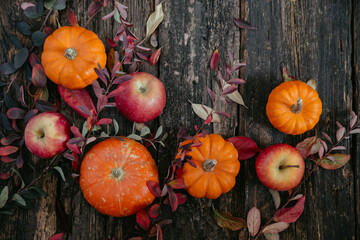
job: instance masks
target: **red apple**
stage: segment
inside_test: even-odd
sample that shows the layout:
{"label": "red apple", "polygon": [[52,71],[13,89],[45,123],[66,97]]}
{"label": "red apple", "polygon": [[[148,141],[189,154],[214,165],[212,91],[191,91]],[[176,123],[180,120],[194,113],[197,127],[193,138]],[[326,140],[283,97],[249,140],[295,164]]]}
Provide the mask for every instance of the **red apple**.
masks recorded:
{"label": "red apple", "polygon": [[51,158],[62,152],[67,149],[66,143],[70,138],[71,133],[70,129],[70,125],[66,117],[59,113],[51,112],[44,112],[30,119],[25,128],[25,135],[24,133],[26,147],[28,148],[31,153],[41,158]]}
{"label": "red apple", "polygon": [[289,145],[285,144],[276,144],[268,147],[261,151],[256,160],[255,166],[257,175],[260,181],[267,187],[274,190],[280,191],[284,191],[289,190],[293,188],[299,184],[302,178],[304,173],[305,167],[304,161],[301,155],[297,149]]}
{"label": "red apple", "polygon": [[162,82],[157,78],[150,74],[143,72],[131,73],[132,79],[121,84],[117,87],[123,89],[123,93],[115,97],[115,100],[118,111],[128,119],[133,122],[142,123],[147,122],[156,118],[162,111],[165,105],[166,99],[165,88]]}

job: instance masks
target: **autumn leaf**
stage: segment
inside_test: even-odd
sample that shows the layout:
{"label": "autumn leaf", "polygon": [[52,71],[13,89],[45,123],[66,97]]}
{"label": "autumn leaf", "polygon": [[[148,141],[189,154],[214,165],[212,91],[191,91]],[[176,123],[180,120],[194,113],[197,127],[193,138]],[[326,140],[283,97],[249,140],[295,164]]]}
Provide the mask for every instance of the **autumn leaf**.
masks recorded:
{"label": "autumn leaf", "polygon": [[266,226],[262,232],[265,233],[278,233],[283,231],[288,228],[289,224],[290,223],[282,222],[279,222],[271,224],[267,226]]}
{"label": "autumn leaf", "polygon": [[245,160],[250,158],[254,156],[256,153],[261,151],[261,149],[259,149],[256,143],[250,138],[241,136],[236,136],[238,137],[232,137],[225,140],[231,142],[237,150],[238,152],[238,159],[241,160]]}
{"label": "autumn leaf", "polygon": [[164,15],[162,7],[162,2],[155,6],[155,10],[149,17],[147,21],[146,28],[146,38],[147,38],[155,31],[159,24],[163,21]]}
{"label": "autumn leaf", "polygon": [[304,210],[305,196],[303,196],[299,198],[297,202],[293,207],[285,208],[284,208],[280,210],[275,214],[274,221],[277,222],[281,222],[292,223],[296,221],[299,218],[303,211]]}
{"label": "autumn leaf", "polygon": [[33,69],[32,72],[32,82],[36,87],[43,88],[46,84],[46,76],[44,68],[40,64],[36,64]]}
{"label": "autumn leaf", "polygon": [[68,89],[60,85],[58,85],[58,90],[61,96],[68,105],[79,114],[83,117],[87,119],[88,117],[89,116],[79,109],[79,106],[85,106],[89,111],[93,109],[96,113],[95,108],[95,106],[94,106],[89,94],[88,93],[85,89]]}
{"label": "autumn leaf", "polygon": [[327,158],[320,159],[320,161],[319,165],[324,168],[330,170],[334,170],[340,168],[346,164],[350,159],[351,156],[348,154],[340,153],[337,153],[333,154],[329,154],[325,157]]}
{"label": "autumn leaf", "polygon": [[247,227],[247,223],[241,218],[237,217],[233,217],[230,213],[226,212],[221,212],[217,211],[213,206],[214,216],[214,217],[219,227],[229,229],[235,231],[242,229]]}
{"label": "autumn leaf", "polygon": [[322,145],[321,143],[321,139],[320,139],[315,136],[307,138],[306,139],[296,145],[296,149],[300,152],[301,156],[305,159],[311,154],[313,154],[317,153]]}
{"label": "autumn leaf", "polygon": [[56,234],[49,238],[49,240],[62,240],[65,235],[64,233],[59,233],[57,234]]}
{"label": "autumn leaf", "polygon": [[[208,116],[212,111],[212,108],[209,107],[205,105],[199,104],[197,104],[190,102],[191,104],[191,106],[196,115],[200,117],[201,119],[206,120],[207,120]],[[220,122],[220,116],[217,114],[213,112],[212,115],[212,121],[210,122]]]}
{"label": "autumn leaf", "polygon": [[[236,103],[237,103],[246,107],[246,105],[245,105],[242,97],[240,93],[238,92],[240,91],[235,91],[231,93],[226,95],[229,98]],[[231,85],[226,83],[225,84],[223,87],[223,89],[225,89]]]}
{"label": "autumn leaf", "polygon": [[277,233],[264,233],[265,238],[268,240],[280,240],[279,234]]}
{"label": "autumn leaf", "polygon": [[293,76],[289,74],[285,67],[285,65],[282,70],[282,74],[283,80],[284,82],[288,81],[292,81],[299,80],[297,79]]}
{"label": "autumn leaf", "polygon": [[212,70],[216,70],[218,66],[219,60],[219,56],[218,49],[216,49],[213,54],[210,62],[210,66]]}
{"label": "autumn leaf", "polygon": [[137,224],[143,229],[147,231],[150,225],[150,220],[148,215],[144,210],[140,210],[142,211],[137,212],[136,216],[136,220]]}
{"label": "autumn leaf", "polygon": [[73,9],[69,8],[66,11],[66,16],[71,26],[79,26],[77,20]]}
{"label": "autumn leaf", "polygon": [[248,212],[247,217],[247,226],[250,233],[253,237],[257,234],[260,228],[261,222],[261,218],[260,211],[255,207],[254,207]]}
{"label": "autumn leaf", "polygon": [[275,206],[276,209],[278,209],[281,203],[281,200],[279,192],[271,189],[269,189],[269,191],[272,196]]}
{"label": "autumn leaf", "polygon": [[148,182],[147,180],[147,184],[146,182],[148,188],[153,195],[157,197],[161,197],[161,190],[159,186],[158,182],[152,181],[154,180],[149,180]]}
{"label": "autumn leaf", "polygon": [[186,187],[185,182],[184,184],[184,180],[183,178],[180,178],[173,180],[168,183],[168,185],[172,187],[174,189],[182,189]]}
{"label": "autumn leaf", "polygon": [[248,22],[244,20],[238,19],[234,19],[235,25],[240,28],[245,29],[256,29],[258,28],[254,27]]}
{"label": "autumn leaf", "polygon": [[307,85],[311,86],[316,92],[317,84],[317,83],[315,79],[309,79],[311,80],[307,81]]}
{"label": "autumn leaf", "polygon": [[153,54],[151,54],[149,61],[151,65],[156,65],[158,61],[161,54],[161,48],[157,49]]}
{"label": "autumn leaf", "polygon": [[16,150],[17,152],[19,148],[14,146],[6,146],[4,147],[0,147],[0,156],[7,156],[16,152]]}

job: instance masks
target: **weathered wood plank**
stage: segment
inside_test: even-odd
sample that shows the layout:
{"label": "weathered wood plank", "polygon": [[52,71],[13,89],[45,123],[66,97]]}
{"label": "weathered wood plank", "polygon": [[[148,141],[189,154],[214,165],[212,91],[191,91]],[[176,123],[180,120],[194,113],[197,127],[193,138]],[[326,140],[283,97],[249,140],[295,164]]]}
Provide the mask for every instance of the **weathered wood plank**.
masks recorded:
{"label": "weathered wood plank", "polygon": [[[176,134],[179,128],[183,126],[188,128],[191,133],[195,133],[194,124],[202,125],[200,119],[192,112],[191,107],[187,100],[211,106],[211,100],[206,89],[207,85],[217,93],[219,89],[219,83],[216,76],[216,72],[210,70],[209,63],[213,51],[218,48],[221,56],[220,65],[222,70],[227,57],[227,53],[229,49],[237,60],[239,58],[240,48],[240,32],[233,24],[233,18],[240,16],[240,4],[238,0],[222,1],[164,1],[165,20],[159,30],[159,40],[164,49],[160,65],[160,77],[164,82],[166,88],[168,100],[163,113],[160,117],[161,124],[166,126],[168,131],[174,132],[167,142],[170,152],[163,152],[160,158],[160,172],[164,175],[166,169],[176,150]],[[222,196],[217,200],[196,199],[189,197],[185,205],[180,207],[172,216],[174,223],[170,230],[164,234],[165,239],[236,239],[237,233],[221,229],[215,223],[211,206],[214,205],[217,209],[229,211],[236,215],[245,215],[238,207],[240,201],[237,197],[237,186],[232,191]],[[227,111],[232,114],[231,120],[222,119],[222,124],[216,124],[210,131],[221,134],[225,137],[233,136],[238,122],[236,104],[228,106],[217,106],[223,111]]]}
{"label": "weathered wood plank", "polygon": [[[260,2],[244,1],[249,10],[249,21],[258,27],[258,31],[251,31],[247,32],[245,43],[245,54],[248,64],[246,71],[246,90],[249,94],[244,95],[250,106],[250,111],[244,111],[244,127],[247,135],[258,141],[262,147],[275,143],[284,142],[294,145],[303,138],[316,134],[321,135],[321,131],[328,131],[333,137],[336,129],[335,123],[336,119],[346,125],[351,107],[352,90],[351,79],[351,34],[350,30],[351,18],[351,1],[333,1],[325,3],[321,1],[266,1]],[[291,224],[289,229],[281,234],[281,238],[290,239],[353,239],[355,235],[354,220],[355,204],[353,198],[348,198],[354,194],[353,171],[350,163],[343,168],[333,172],[320,169],[314,174],[301,190],[307,197],[303,214],[296,224]],[[318,91],[323,103],[323,112],[319,123],[316,129],[296,137],[283,134],[274,129],[267,120],[265,108],[269,92],[282,81],[280,69],[283,63],[290,72],[302,80],[316,79],[318,83]],[[244,184],[244,189],[249,188],[246,206],[251,207],[251,202],[257,203],[261,206],[265,204],[265,200],[259,200],[266,191],[263,186],[256,184],[257,180],[253,178],[247,178]],[[254,167],[253,162],[248,162],[250,170]],[[271,201],[268,195],[266,201]],[[338,229],[339,224],[344,228]],[[307,163],[308,168],[312,165]]]}

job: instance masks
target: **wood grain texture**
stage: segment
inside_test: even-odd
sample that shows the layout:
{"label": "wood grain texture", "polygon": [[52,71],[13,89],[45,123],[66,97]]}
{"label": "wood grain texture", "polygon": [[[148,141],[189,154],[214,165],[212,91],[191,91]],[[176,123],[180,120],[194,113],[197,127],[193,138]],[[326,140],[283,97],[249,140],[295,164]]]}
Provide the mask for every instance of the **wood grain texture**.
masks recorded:
{"label": "wood grain texture", "polygon": [[[220,104],[217,109],[231,114],[231,120],[222,118],[222,122],[206,127],[207,131],[221,134],[226,138],[239,134],[253,138],[261,148],[281,142],[293,145],[306,138],[325,131],[335,138],[336,120],[347,126],[351,109],[358,111],[359,104],[360,24],[360,7],[357,0],[339,0],[323,1],[319,0],[293,1],[282,0],[266,1],[244,0],[190,0],[186,1],[164,1],[163,6],[165,17],[158,31],[158,42],[163,48],[158,66],[140,65],[141,70],[152,73],[165,83],[167,100],[163,115],[148,124],[153,129],[162,124],[170,135],[166,142],[166,147],[152,153],[158,164],[160,177],[163,178],[176,149],[176,133],[181,126],[187,127],[191,134],[195,132],[192,126],[201,124],[201,120],[192,111],[188,100],[211,106],[211,102],[206,87],[219,91],[219,83],[216,72],[210,70],[209,63],[213,51],[218,48],[220,55],[220,69],[224,69],[229,49],[235,58],[248,64],[236,77],[246,78],[246,84],[240,88],[248,109],[241,106]],[[0,239],[48,239],[53,233],[68,232],[67,239],[104,239],[115,235],[122,239],[137,236],[134,227],[136,217],[114,218],[100,214],[86,202],[78,185],[71,178],[71,163],[64,160],[61,164],[68,179],[65,183],[53,176],[44,178],[40,185],[49,193],[48,197],[37,200],[29,210],[18,209],[13,216],[0,216]],[[359,184],[360,180],[359,137],[352,137],[345,145],[351,147],[352,161],[344,167],[334,172],[319,168],[299,191],[306,195],[305,209],[300,219],[280,235],[281,239],[295,240],[300,239],[360,239],[360,205]],[[164,239],[248,239],[248,231],[233,232],[218,227],[213,217],[212,206],[221,211],[229,211],[232,215],[245,218],[248,211],[255,206],[260,209],[263,224],[275,210],[270,193],[256,178],[254,158],[242,162],[236,185],[233,190],[216,200],[198,199],[191,198],[174,213],[167,209],[163,214],[174,221],[173,226],[164,233]],[[266,116],[265,109],[267,98],[272,89],[282,82],[280,69],[283,65],[296,77],[304,81],[314,78],[318,83],[318,91],[323,104],[323,112],[319,123],[314,129],[300,136],[291,136],[281,133],[271,126]],[[25,19],[20,6],[22,0],[5,0],[0,10],[0,63],[12,60],[16,50],[10,40],[10,34],[16,34],[25,46],[31,45],[28,37],[22,37],[15,29],[16,21]],[[128,20],[134,24],[134,33],[140,38],[144,38],[147,17],[154,9],[156,0],[128,0],[120,2],[128,6]],[[110,12],[111,6],[101,10],[88,25],[88,29],[94,31],[104,43],[108,52],[110,47],[106,40],[118,30],[119,24],[111,20],[102,21],[101,17]],[[92,0],[81,1],[69,0],[67,6],[73,9],[81,27],[88,20],[87,9]],[[51,91],[61,102],[60,111],[76,126],[81,127],[84,120],[61,100],[55,85],[51,85]],[[131,133],[132,124],[113,109],[109,109],[101,113],[119,121],[121,136]],[[243,18],[255,26],[258,30],[240,30],[233,25],[233,18]],[[39,172],[47,164],[27,155],[25,161],[34,162]],[[63,10],[57,15],[62,26],[68,24]],[[10,82],[14,76],[0,75],[1,81]],[[39,27],[39,22],[29,21],[34,30]],[[18,81],[25,81],[22,71],[18,76]],[[8,167],[0,163],[1,172]],[[288,193],[281,193],[282,199],[286,199]],[[3,89],[0,93],[2,102],[4,94]],[[307,161],[307,169],[313,165]],[[151,47],[146,41],[144,46]],[[50,21],[55,24],[55,17]]]}

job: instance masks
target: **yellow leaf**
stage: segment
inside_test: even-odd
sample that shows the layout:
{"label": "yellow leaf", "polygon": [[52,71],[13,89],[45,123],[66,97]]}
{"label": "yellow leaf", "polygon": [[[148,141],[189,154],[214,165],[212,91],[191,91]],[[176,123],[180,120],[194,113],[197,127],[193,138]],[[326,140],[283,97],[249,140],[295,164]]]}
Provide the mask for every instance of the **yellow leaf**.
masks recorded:
{"label": "yellow leaf", "polygon": [[164,15],[162,7],[162,3],[159,3],[155,8],[155,10],[149,17],[147,21],[146,28],[146,38],[150,36],[156,29],[161,22],[163,21]]}
{"label": "yellow leaf", "polygon": [[[209,114],[210,114],[212,110],[213,109],[209,107],[204,105],[200,104],[191,103],[192,108],[196,115],[200,117],[201,119],[206,120]],[[220,122],[220,116],[217,114],[213,112],[212,114],[212,118],[213,118],[211,122]]]}

